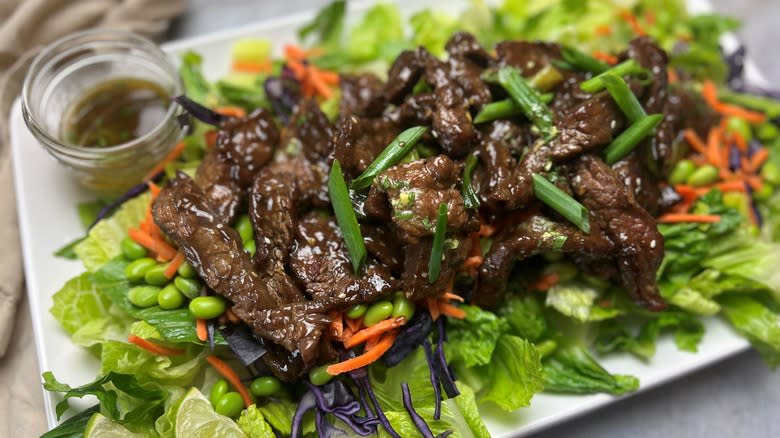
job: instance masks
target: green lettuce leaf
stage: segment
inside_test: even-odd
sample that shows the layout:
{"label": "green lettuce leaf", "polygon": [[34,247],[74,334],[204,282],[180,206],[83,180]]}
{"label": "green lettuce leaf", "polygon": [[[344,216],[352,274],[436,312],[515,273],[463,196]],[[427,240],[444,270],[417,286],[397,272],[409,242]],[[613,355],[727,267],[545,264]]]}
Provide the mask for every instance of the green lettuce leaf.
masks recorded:
{"label": "green lettuce leaf", "polygon": [[516,296],[510,297],[498,310],[498,314],[509,324],[509,333],[530,341],[535,342],[541,338],[544,333],[548,330],[548,324],[544,315],[544,310],[542,305],[538,299],[533,296],[527,295],[522,297]]}
{"label": "green lettuce leaf", "polygon": [[343,31],[343,27],[346,10],[346,1],[342,0],[336,0],[331,3],[320,10],[313,20],[302,27],[298,30],[298,37],[303,41],[311,35],[319,46],[339,43],[338,42]]}
{"label": "green lettuce leaf", "polygon": [[186,393],[184,388],[173,386],[168,386],[164,389],[168,392],[164,405],[164,413],[156,419],[154,423],[154,428],[157,434],[162,438],[175,438],[175,431],[176,417],[180,405]]}
{"label": "green lettuce leaf", "polygon": [[265,421],[271,425],[276,430],[285,435],[290,435],[292,428],[292,419],[297,408],[297,404],[291,401],[284,399],[272,399],[271,401],[263,405],[257,407],[263,416]]}
{"label": "green lettuce leaf", "polygon": [[584,347],[577,345],[569,345],[557,349],[554,353],[543,362],[544,378],[544,390],[548,392],[582,394],[589,394],[602,392],[617,395],[636,390],[639,386],[639,380],[632,376],[611,374],[595,361]]}
{"label": "green lettuce leaf", "polygon": [[131,227],[136,227],[145,215],[149,200],[149,194],[145,193],[124,203],[111,217],[101,220],[90,230],[85,239],[76,246],[74,250],[88,271],[94,272],[108,262],[121,254],[121,242],[127,235],[127,230]]}
{"label": "green lettuce leaf", "polygon": [[205,350],[192,348],[182,355],[168,356],[155,355],[132,344],[114,341],[110,341],[102,345],[101,360],[101,373],[113,372],[123,374],[133,374],[141,382],[153,381],[165,385],[186,386],[191,384],[205,364],[204,358],[206,354]]}
{"label": "green lettuce leaf", "polygon": [[499,338],[490,364],[479,368],[481,374],[485,377],[487,381],[479,394],[481,402],[491,402],[507,411],[512,411],[529,405],[530,401],[534,394],[541,391],[544,387],[542,367],[539,352],[531,343],[518,337],[509,335],[504,335]]}
{"label": "green lettuce leaf", "polygon": [[424,47],[430,51],[433,55],[441,57],[445,54],[445,44],[457,29],[458,23],[449,15],[427,9],[417,13],[410,18],[410,22],[412,29],[412,40],[415,45]]}
{"label": "green lettuce leaf", "polygon": [[696,352],[704,332],[704,326],[694,315],[677,311],[667,311],[647,320],[635,336],[621,321],[610,321],[600,326],[595,345],[598,352],[605,353],[624,351],[629,352],[643,359],[648,359],[655,354],[657,340],[663,330],[673,330],[676,346],[683,351]]}
{"label": "green lettuce leaf", "polygon": [[780,367],[780,315],[774,312],[761,302],[751,297],[738,295],[726,295],[718,298],[726,318],[739,333],[746,337],[772,368]]}
{"label": "green lettuce leaf", "polygon": [[616,307],[606,308],[596,305],[597,300],[600,294],[597,289],[585,284],[572,282],[558,283],[547,291],[546,305],[555,309],[561,313],[582,322],[591,321],[598,321],[615,317],[620,314],[620,310]]}
{"label": "green lettuce leaf", "polygon": [[372,61],[378,58],[389,60],[393,59],[401,49],[405,38],[400,13],[394,5],[379,3],[368,10],[362,20],[351,29],[347,42],[346,50],[351,59],[358,63]]}
{"label": "green lettuce leaf", "polygon": [[211,86],[202,73],[202,57],[197,53],[193,51],[187,51],[182,55],[181,62],[181,66],[179,72],[187,97],[195,101],[204,105],[209,105],[208,98],[211,91]]}
{"label": "green lettuce leaf", "polygon": [[258,409],[256,405],[252,405],[243,411],[237,422],[242,431],[246,434],[248,438],[275,438],[275,435],[270,425],[266,421],[260,409]]}
{"label": "green lettuce leaf", "polygon": [[54,428],[43,434],[40,438],[82,438],[86,427],[93,415],[100,412],[100,405],[98,404],[82,411],[66,420]]}
{"label": "green lettuce leaf", "polygon": [[466,316],[463,320],[453,319],[448,320],[448,340],[445,344],[446,357],[452,362],[461,362],[467,367],[472,367],[480,365],[487,365],[490,361],[497,342],[502,333],[507,332],[508,324],[493,313],[474,306],[464,305],[459,307],[466,312]]}

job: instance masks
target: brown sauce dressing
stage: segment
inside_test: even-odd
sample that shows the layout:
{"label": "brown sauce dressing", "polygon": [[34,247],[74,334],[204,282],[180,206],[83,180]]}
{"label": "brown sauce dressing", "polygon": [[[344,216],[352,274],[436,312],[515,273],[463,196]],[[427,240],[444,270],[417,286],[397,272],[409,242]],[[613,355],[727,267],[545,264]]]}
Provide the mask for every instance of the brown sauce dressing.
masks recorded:
{"label": "brown sauce dressing", "polygon": [[87,90],[83,94],[66,112],[62,122],[63,141],[80,146],[89,147],[108,147],[128,142],[143,136],[154,129],[163,120],[169,105],[169,93],[158,84],[141,78],[117,78],[100,83]]}

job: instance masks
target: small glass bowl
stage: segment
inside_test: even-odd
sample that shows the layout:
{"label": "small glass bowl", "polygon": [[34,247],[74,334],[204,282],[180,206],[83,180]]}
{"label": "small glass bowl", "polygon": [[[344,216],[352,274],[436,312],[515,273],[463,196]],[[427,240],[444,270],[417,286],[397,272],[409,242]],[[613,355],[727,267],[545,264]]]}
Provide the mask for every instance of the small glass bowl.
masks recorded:
{"label": "small glass bowl", "polygon": [[179,106],[172,101],[165,114],[156,127],[143,136],[121,144],[108,147],[85,147],[71,144],[62,138],[63,118],[72,105],[92,87],[109,80],[123,78],[140,78],[156,83],[172,96],[181,94],[182,87],[175,67],[157,45],[146,39],[131,33],[103,30],[92,30],[72,34],[53,43],[42,51],[33,61],[24,83],[22,93],[22,105],[23,117],[28,128],[44,148],[59,161],[72,169],[79,183],[100,194],[117,194],[136,184],[166,156],[180,137],[180,129],[175,118],[180,112]]}

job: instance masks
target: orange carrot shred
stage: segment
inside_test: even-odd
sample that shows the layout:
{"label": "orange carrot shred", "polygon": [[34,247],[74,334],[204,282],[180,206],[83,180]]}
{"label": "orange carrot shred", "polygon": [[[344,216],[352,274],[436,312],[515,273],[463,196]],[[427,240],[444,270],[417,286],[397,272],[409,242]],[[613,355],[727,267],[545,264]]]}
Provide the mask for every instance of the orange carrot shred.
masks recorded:
{"label": "orange carrot shred", "polygon": [[472,256],[467,258],[464,262],[463,266],[470,269],[474,268],[477,268],[482,265],[483,261],[483,257],[479,255],[475,255],[477,256]]}
{"label": "orange carrot shred", "polygon": [[486,224],[484,223],[480,225],[479,235],[482,237],[489,237],[493,235],[497,231],[495,226],[491,224]]}
{"label": "orange carrot shred", "polygon": [[557,273],[553,272],[542,276],[535,281],[532,285],[534,289],[542,291],[546,291],[553,287],[560,281],[560,277]]}
{"label": "orange carrot shred", "polygon": [[169,279],[173,277],[176,273],[179,268],[183,263],[185,259],[183,252],[179,251],[176,255],[171,261],[165,269],[164,274]]}
{"label": "orange carrot shred", "polygon": [[612,34],[612,30],[610,26],[606,24],[603,24],[595,27],[594,34],[597,36],[608,36]]}
{"label": "orange carrot shred", "polygon": [[380,359],[382,355],[390,349],[398,335],[398,331],[396,330],[384,334],[378,342],[362,354],[353,358],[328,366],[326,370],[330,375],[337,375],[364,367]]}
{"label": "orange carrot shred", "polygon": [[347,326],[348,329],[353,333],[357,332],[361,328],[363,320],[363,317],[357,319],[345,318],[345,322]]}
{"label": "orange carrot shred", "polygon": [[234,72],[245,73],[266,73],[271,72],[272,68],[272,63],[268,60],[260,62],[242,61],[234,61],[231,68]]}
{"label": "orange carrot shred", "polygon": [[613,65],[617,64],[618,60],[619,59],[615,56],[604,52],[598,51],[594,51],[592,54],[593,57],[608,64]]}
{"label": "orange carrot shred", "polygon": [[[726,181],[728,182],[723,182],[715,184],[714,187],[724,192],[729,191],[736,191],[745,192],[746,190],[744,183],[740,181]],[[705,189],[708,190],[710,189]]]}
{"label": "orange carrot shred", "polygon": [[762,148],[757,151],[754,154],[750,159],[749,166],[750,172],[757,172],[763,165],[769,157],[769,152],[767,148]]}
{"label": "orange carrot shred", "polygon": [[152,181],[147,181],[146,183],[148,187],[151,194],[152,200],[156,199],[156,198],[159,194],[161,190],[161,189],[157,184]]}
{"label": "orange carrot shred", "polygon": [[696,223],[715,223],[720,221],[720,216],[716,215],[696,214],[665,214],[658,218],[658,223],[664,223],[668,224],[675,223],[687,222]]}
{"label": "orange carrot shred", "polygon": [[675,68],[669,68],[667,72],[668,82],[671,84],[675,84],[679,83],[679,76]]}
{"label": "orange carrot shred", "polygon": [[333,92],[323,80],[318,70],[312,67],[309,67],[308,72],[309,73],[308,78],[312,85],[315,91],[326,99],[330,98]]}
{"label": "orange carrot shred", "polygon": [[157,174],[164,170],[166,165],[171,162],[175,161],[180,156],[183,151],[185,147],[185,143],[182,141],[177,143],[164,159],[156,165],[147,173],[143,179],[145,181],[149,181],[153,179]]}
{"label": "orange carrot shred", "polygon": [[334,311],[329,312],[329,317],[331,318],[331,322],[329,326],[329,335],[335,339],[343,339],[344,334],[344,330],[343,317],[341,313],[342,312]]}
{"label": "orange carrot shred", "polygon": [[463,303],[465,300],[462,296],[449,292],[445,293],[441,296],[442,299],[455,301]]}
{"label": "orange carrot shred", "polygon": [[227,116],[238,118],[242,118],[246,116],[246,110],[240,107],[234,106],[224,106],[215,108],[215,112],[222,115]]}
{"label": "orange carrot shred", "polygon": [[683,134],[684,138],[689,145],[695,150],[700,153],[706,156],[707,154],[707,148],[702,140],[694,130],[690,129],[686,129]]}
{"label": "orange carrot shred", "polygon": [[439,319],[440,313],[438,300],[433,298],[427,298],[426,301],[427,307],[433,321],[435,321]]}
{"label": "orange carrot shred", "polygon": [[656,20],[656,16],[654,12],[650,9],[646,9],[645,12],[644,16],[645,20],[649,26],[653,26],[655,24]]}
{"label": "orange carrot shred", "polygon": [[231,323],[235,324],[239,324],[242,320],[233,312],[231,308],[227,308],[224,314]]}
{"label": "orange carrot shred", "polygon": [[634,33],[638,36],[642,36],[646,35],[646,33],[639,23],[637,17],[630,11],[625,9],[620,11],[619,15],[631,28]]}
{"label": "orange carrot shred", "polygon": [[285,57],[289,60],[294,60],[301,61],[307,57],[307,52],[303,49],[299,47],[294,45],[288,44],[284,48]]}
{"label": "orange carrot shred", "polygon": [[216,144],[218,132],[215,130],[211,130],[206,132],[204,136],[206,145],[209,148],[214,147]]}
{"label": "orange carrot shred", "polygon": [[306,69],[303,63],[298,61],[290,60],[292,61],[288,61],[286,65],[291,69],[294,75],[299,81],[303,81],[303,80],[306,75]]}
{"label": "orange carrot shred", "polygon": [[715,166],[719,168],[723,168],[721,161],[721,157],[719,149],[721,141],[720,132],[720,127],[712,128],[708,134],[707,147],[707,156],[710,162]]}
{"label": "orange carrot shred", "polygon": [[176,256],[177,250],[172,247],[166,242],[161,239],[152,236],[137,229],[130,228],[128,232],[129,237],[137,243],[151,251],[155,252],[164,259],[169,260],[173,259]]}
{"label": "orange carrot shred", "polygon": [[149,352],[156,355],[165,356],[170,356],[183,354],[184,350],[175,348],[171,348],[162,346],[137,336],[131,333],[128,337],[128,341]]}
{"label": "orange carrot shred", "polygon": [[207,325],[207,320],[198,318],[196,321],[196,333],[197,337],[201,342],[205,342],[208,340]]}
{"label": "orange carrot shred", "polygon": [[237,374],[232,369],[229,365],[214,355],[209,355],[205,358],[215,369],[220,374],[240,393],[245,403],[245,407],[249,407],[253,402],[250,393]]}
{"label": "orange carrot shred", "polygon": [[407,322],[406,318],[402,316],[396,318],[383,320],[371,326],[356,332],[348,339],[344,341],[344,348],[351,348],[372,339],[380,336],[389,331],[393,330],[406,324]]}
{"label": "orange carrot shred", "polygon": [[748,151],[748,147],[747,143],[745,139],[740,133],[735,131],[731,133],[732,136],[739,150],[740,151],[744,153]]}
{"label": "orange carrot shred", "polygon": [[451,304],[447,303],[439,303],[439,309],[441,314],[458,319],[464,319],[466,316],[466,312],[463,310]]}
{"label": "orange carrot shred", "polygon": [[718,98],[717,93],[717,88],[712,80],[705,80],[702,86],[701,93],[706,103],[717,112],[723,115],[728,116],[739,117],[744,119],[751,123],[758,124],[766,121],[766,115],[762,113],[749,110],[739,107],[721,102]]}

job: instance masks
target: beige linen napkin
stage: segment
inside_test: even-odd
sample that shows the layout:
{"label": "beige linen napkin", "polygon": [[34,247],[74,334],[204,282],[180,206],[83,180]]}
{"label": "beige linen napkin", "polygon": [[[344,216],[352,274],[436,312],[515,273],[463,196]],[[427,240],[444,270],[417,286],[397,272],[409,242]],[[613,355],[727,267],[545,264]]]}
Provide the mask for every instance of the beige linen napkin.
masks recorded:
{"label": "beige linen napkin", "polygon": [[0,0],[0,189],[0,241],[4,247],[0,250],[0,357],[4,356],[12,331],[16,307],[23,290],[22,258],[20,248],[10,162],[11,158],[8,143],[8,119],[10,106],[20,91],[26,70],[35,54],[44,46],[58,38],[75,31],[98,27],[135,32],[150,37],[160,36],[167,28],[171,20],[184,10],[186,0]]}

